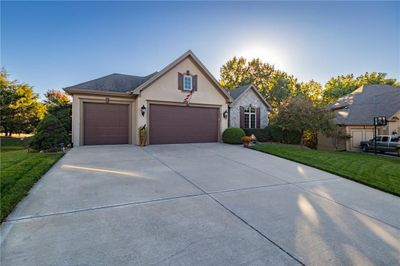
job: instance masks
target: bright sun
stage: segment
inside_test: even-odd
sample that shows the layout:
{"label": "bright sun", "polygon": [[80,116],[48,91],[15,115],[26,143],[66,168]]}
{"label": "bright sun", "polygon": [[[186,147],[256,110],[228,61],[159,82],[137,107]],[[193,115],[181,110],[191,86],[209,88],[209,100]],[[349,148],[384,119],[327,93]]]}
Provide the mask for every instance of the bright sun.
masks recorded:
{"label": "bright sun", "polygon": [[241,56],[249,60],[253,59],[254,58],[259,58],[265,63],[267,63],[274,64],[276,68],[281,70],[285,70],[285,66],[283,57],[281,53],[276,49],[273,49],[270,47],[265,46],[261,45],[256,45],[254,46],[248,46],[238,50],[238,53],[236,53],[236,56]]}

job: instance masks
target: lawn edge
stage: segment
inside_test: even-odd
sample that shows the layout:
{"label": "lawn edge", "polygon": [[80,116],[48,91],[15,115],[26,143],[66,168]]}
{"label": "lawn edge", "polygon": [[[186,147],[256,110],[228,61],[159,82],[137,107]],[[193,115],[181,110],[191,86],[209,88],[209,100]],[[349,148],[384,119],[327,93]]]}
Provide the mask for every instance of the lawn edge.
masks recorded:
{"label": "lawn edge", "polygon": [[32,189],[42,178],[57,162],[64,157],[65,153],[59,153],[62,155],[59,157],[51,163],[46,171],[38,177],[38,178],[24,194],[15,204],[9,212],[0,220],[0,224],[7,221],[8,216],[14,211],[17,205],[27,197]]}
{"label": "lawn edge", "polygon": [[367,186],[378,190],[392,195],[398,197],[400,197],[400,193],[398,194],[394,192],[386,190],[376,186],[360,180],[355,179],[347,175],[340,174],[336,172],[322,168],[323,167],[316,166],[312,164],[303,162],[302,161],[286,157],[285,156],[276,154],[271,152],[258,150],[253,147],[249,147],[249,149],[259,152],[266,153],[275,156],[292,161],[299,163],[330,173],[347,179],[356,182]]}

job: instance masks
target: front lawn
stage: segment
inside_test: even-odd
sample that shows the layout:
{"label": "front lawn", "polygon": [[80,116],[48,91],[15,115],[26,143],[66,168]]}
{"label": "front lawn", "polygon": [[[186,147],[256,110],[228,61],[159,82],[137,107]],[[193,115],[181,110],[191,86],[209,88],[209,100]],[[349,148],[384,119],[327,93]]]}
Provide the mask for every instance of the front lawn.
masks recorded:
{"label": "front lawn", "polygon": [[350,152],[328,151],[321,151],[298,147],[289,146],[278,144],[256,144],[253,149],[288,159],[330,172],[367,185],[387,192],[395,195],[400,196],[400,159],[370,154]]}
{"label": "front lawn", "polygon": [[27,140],[7,138],[1,138],[0,165],[0,181],[1,207],[0,220],[3,221],[21,199],[27,194],[30,189],[40,178],[58,159],[62,157],[63,153],[48,153],[28,152],[26,148]]}

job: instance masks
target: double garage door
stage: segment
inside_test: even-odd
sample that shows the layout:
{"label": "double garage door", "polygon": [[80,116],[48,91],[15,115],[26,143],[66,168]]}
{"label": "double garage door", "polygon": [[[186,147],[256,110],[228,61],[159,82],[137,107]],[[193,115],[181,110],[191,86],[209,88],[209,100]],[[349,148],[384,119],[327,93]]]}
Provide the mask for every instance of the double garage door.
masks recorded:
{"label": "double garage door", "polygon": [[218,114],[219,110],[217,108],[195,107],[150,104],[149,122],[150,126],[149,139],[150,144],[161,144],[184,143],[216,142],[218,139]]}
{"label": "double garage door", "polygon": [[[215,142],[218,140],[218,109],[205,107],[193,107],[151,104],[149,112],[149,144],[156,144],[188,143]],[[123,104],[84,103],[84,145],[91,145],[120,144],[125,144],[129,143],[129,105]]]}

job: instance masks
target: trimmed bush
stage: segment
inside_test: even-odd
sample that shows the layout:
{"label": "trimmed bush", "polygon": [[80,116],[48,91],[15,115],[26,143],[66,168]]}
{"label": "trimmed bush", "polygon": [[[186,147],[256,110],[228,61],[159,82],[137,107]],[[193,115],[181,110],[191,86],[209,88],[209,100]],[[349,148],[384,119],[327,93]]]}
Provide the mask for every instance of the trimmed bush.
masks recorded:
{"label": "trimmed bush", "polygon": [[292,131],[283,131],[283,143],[292,144],[300,144],[301,142],[301,133],[298,131],[290,130]]}
{"label": "trimmed bush", "polygon": [[51,114],[47,114],[43,120],[39,124],[37,128],[34,136],[33,136],[29,145],[32,148],[36,150],[54,151],[60,149],[60,144],[63,143],[66,145],[68,144],[68,135],[62,124],[60,122],[55,116]]}
{"label": "trimmed bush", "polygon": [[275,142],[291,144],[300,144],[301,140],[301,133],[295,130],[285,131],[277,127],[273,126],[269,126],[263,129],[244,129],[246,135],[249,136],[253,134],[254,134],[257,139],[257,141],[262,142]]}
{"label": "trimmed bush", "polygon": [[272,141],[272,138],[268,129],[269,128],[265,128],[263,129],[244,129],[246,135],[249,136],[253,135],[256,137],[257,141],[261,142],[265,142]]}
{"label": "trimmed bush", "polygon": [[227,128],[223,133],[222,138],[224,143],[235,144],[241,144],[242,142],[241,138],[246,135],[242,128]]}

